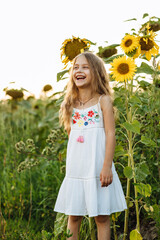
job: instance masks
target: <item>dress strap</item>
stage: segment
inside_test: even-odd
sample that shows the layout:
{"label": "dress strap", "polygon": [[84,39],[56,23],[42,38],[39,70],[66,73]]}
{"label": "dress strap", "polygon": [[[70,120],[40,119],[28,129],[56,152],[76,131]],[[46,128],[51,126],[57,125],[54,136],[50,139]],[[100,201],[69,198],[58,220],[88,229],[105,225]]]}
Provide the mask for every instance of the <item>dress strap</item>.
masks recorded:
{"label": "dress strap", "polygon": [[103,95],[104,94],[100,95],[98,102],[99,104],[101,99],[101,98]]}
{"label": "dress strap", "polygon": [[98,105],[97,103],[98,107],[98,111],[100,114],[100,118],[101,116],[102,111],[101,108],[100,101],[103,95],[104,94],[100,95],[99,99],[98,100]]}

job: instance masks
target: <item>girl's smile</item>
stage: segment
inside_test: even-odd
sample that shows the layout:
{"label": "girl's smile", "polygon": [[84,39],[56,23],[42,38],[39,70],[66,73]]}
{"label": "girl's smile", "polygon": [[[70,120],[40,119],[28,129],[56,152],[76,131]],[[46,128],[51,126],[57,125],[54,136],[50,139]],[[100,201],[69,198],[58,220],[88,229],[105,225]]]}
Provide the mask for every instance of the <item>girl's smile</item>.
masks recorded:
{"label": "girl's smile", "polygon": [[82,87],[86,86],[85,87],[91,84],[91,74],[90,70],[89,65],[86,58],[82,55],[83,56],[79,56],[76,61],[73,68],[73,79],[77,87]]}

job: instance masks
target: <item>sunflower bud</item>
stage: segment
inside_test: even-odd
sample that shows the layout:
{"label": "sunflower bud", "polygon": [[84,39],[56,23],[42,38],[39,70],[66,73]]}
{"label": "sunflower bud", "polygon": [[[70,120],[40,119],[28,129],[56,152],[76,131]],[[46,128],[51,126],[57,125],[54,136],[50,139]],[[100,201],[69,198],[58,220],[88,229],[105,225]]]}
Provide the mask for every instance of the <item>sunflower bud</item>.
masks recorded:
{"label": "sunflower bud", "polygon": [[50,91],[52,88],[52,86],[48,84],[44,86],[43,89],[44,92]]}

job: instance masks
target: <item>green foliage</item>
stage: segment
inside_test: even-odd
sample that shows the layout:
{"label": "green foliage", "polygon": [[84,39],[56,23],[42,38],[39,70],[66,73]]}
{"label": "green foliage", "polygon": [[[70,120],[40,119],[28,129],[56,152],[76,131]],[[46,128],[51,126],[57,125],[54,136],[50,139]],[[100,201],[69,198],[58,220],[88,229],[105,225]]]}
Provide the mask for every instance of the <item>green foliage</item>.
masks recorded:
{"label": "green foliage", "polygon": [[67,223],[68,217],[67,216],[61,213],[57,213],[55,222],[54,227],[55,240],[61,239],[63,235],[63,233],[67,230],[66,225],[67,227]]}
{"label": "green foliage", "polygon": [[141,142],[148,146],[156,147],[156,143],[151,139],[146,137],[147,136],[141,136]]}
{"label": "green foliage", "polygon": [[[13,105],[10,101],[0,105],[1,109],[0,122],[1,133],[0,140],[1,168],[0,172],[2,181],[0,182],[1,190],[1,202],[3,215],[8,224],[18,216],[19,222],[19,227],[25,220],[29,227],[30,235],[26,233],[22,226],[19,231],[14,232],[13,236],[18,239],[32,239],[34,234],[34,239],[65,239],[67,234],[67,217],[63,214],[52,212],[58,191],[65,174],[65,161],[67,141],[67,135],[61,127],[57,124],[59,107],[62,101],[62,96],[58,100],[49,99],[45,100],[20,101]],[[126,121],[125,105],[124,104],[127,92],[123,86],[114,86],[115,96],[114,105],[116,106],[119,114],[116,123],[116,145],[114,159],[116,168],[120,177],[124,191],[126,191],[126,178],[132,180],[134,175],[137,181],[138,199],[142,204],[146,203],[152,206],[160,206],[158,201],[160,194],[157,166],[159,166],[158,157],[158,149],[159,141],[158,134],[160,127],[158,119],[159,105],[155,99],[158,94],[154,92],[154,86],[150,84],[145,84],[146,88],[144,92],[140,91],[135,92],[129,99],[128,104],[135,110],[134,120],[131,122]],[[135,169],[133,170],[131,166],[127,166],[126,163],[128,156],[126,132],[131,131],[134,137],[134,143]],[[85,217],[82,222],[81,229],[81,239],[90,239],[90,230],[89,218]],[[119,226],[123,226],[124,215],[120,214],[113,219],[113,230],[117,225],[117,220]],[[154,219],[157,225],[159,224],[159,217],[154,210],[149,217]],[[14,226],[9,229],[7,224],[6,235],[14,231]],[[129,206],[132,210],[134,201],[130,201]],[[122,231],[117,230],[118,235],[122,234]],[[132,187],[131,198],[134,199]],[[39,223],[33,227],[33,222]],[[134,230],[134,225],[129,228]],[[139,90],[141,86],[138,80]]]}
{"label": "green foliage", "polygon": [[64,71],[57,73],[57,82],[61,80],[63,80],[67,78],[63,76],[65,75],[65,74],[69,72],[69,70],[64,70]]}
{"label": "green foliage", "polygon": [[131,167],[127,166],[123,169],[123,171],[124,175],[128,178],[131,179],[133,176],[133,171]]}
{"label": "green foliage", "polygon": [[123,54],[118,54],[107,58],[103,58],[104,62],[108,64],[109,63],[111,62],[116,58],[123,56]]}
{"label": "green foliage", "polygon": [[135,172],[135,176],[138,182],[144,181],[150,173],[149,169],[146,163],[147,162],[139,162],[141,163],[137,163],[136,166]]}
{"label": "green foliage", "polygon": [[125,20],[125,22],[130,21],[137,21],[137,19],[136,18],[132,18],[132,19]]}
{"label": "green foliage", "polygon": [[142,240],[143,239],[141,235],[136,228],[134,231],[133,229],[130,233],[130,240]]}
{"label": "green foliage", "polygon": [[154,73],[154,69],[146,63],[142,62],[140,67],[137,68],[137,73],[141,73],[152,74]]}
{"label": "green foliage", "polygon": [[126,122],[125,122],[121,125],[124,126],[125,129],[129,131],[133,131],[132,132],[140,134],[140,130],[141,126],[139,122],[137,120],[133,120],[133,122],[132,123]]}
{"label": "green foliage", "polygon": [[151,186],[148,184],[138,183],[136,184],[137,188],[137,191],[142,195],[146,197],[150,197],[151,193],[152,193]]}

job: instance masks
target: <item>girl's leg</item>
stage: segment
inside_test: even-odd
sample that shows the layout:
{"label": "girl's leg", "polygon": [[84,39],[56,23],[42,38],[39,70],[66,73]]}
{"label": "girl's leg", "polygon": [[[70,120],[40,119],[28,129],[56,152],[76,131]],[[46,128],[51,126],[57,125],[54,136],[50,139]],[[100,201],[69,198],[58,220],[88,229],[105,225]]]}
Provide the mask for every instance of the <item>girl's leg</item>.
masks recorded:
{"label": "girl's leg", "polygon": [[83,216],[69,216],[68,221],[67,229],[71,230],[70,231],[70,235],[71,234],[73,233],[72,237],[68,238],[70,240],[78,240],[78,235],[80,228],[81,223]]}
{"label": "girl's leg", "polygon": [[95,216],[95,221],[97,226],[98,234],[98,240],[110,240],[110,216],[106,215],[100,215],[96,217]]}

